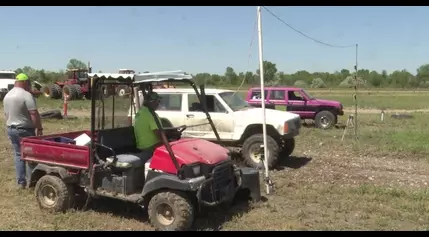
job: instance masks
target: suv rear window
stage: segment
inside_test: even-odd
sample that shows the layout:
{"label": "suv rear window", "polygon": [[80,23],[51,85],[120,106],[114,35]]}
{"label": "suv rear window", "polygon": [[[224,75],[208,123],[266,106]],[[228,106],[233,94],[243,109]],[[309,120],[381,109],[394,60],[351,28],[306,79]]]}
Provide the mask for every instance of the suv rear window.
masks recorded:
{"label": "suv rear window", "polygon": [[270,94],[270,95],[269,99],[272,100],[285,100],[285,90],[272,90]]}
{"label": "suv rear window", "polygon": [[[251,95],[250,98],[251,99],[256,100],[260,100],[261,98],[261,90],[253,90]],[[268,94],[268,90],[264,90],[265,99],[266,99]]]}
{"label": "suv rear window", "polygon": [[182,98],[182,94],[160,94],[161,100],[159,106],[157,110],[170,111],[181,111]]}

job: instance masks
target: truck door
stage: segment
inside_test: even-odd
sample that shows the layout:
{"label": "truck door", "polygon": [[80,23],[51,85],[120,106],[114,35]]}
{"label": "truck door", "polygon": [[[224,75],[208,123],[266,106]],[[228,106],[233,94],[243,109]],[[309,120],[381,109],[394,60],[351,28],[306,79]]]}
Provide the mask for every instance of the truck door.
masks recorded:
{"label": "truck door", "polygon": [[299,90],[289,90],[287,93],[287,106],[286,111],[295,113],[300,115],[303,119],[307,118],[311,119],[310,118],[314,113],[310,111],[309,110],[305,97],[302,96]]}
{"label": "truck door", "polygon": [[[186,137],[195,137],[212,140],[217,139],[206,117],[206,114],[203,112],[202,107],[196,95],[194,94],[188,94],[187,103],[188,101],[188,109],[185,113],[185,124],[189,127],[184,131],[183,135]],[[223,140],[227,140],[231,139],[234,131],[234,122],[223,105],[214,95],[206,95],[207,104],[208,110],[221,139]]]}

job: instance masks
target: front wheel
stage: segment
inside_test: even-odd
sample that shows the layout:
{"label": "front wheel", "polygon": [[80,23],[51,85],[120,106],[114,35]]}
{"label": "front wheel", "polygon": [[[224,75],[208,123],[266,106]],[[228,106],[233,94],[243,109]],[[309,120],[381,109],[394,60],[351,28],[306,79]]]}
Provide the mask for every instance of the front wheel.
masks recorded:
{"label": "front wheel", "polygon": [[65,184],[63,180],[58,177],[50,175],[45,175],[38,180],[35,187],[35,193],[39,207],[43,210],[50,212],[64,212],[68,209],[72,207],[74,202],[74,194],[72,186]]}
{"label": "front wheel", "polygon": [[337,120],[335,115],[332,112],[328,111],[322,111],[318,113],[317,113],[315,117],[315,123],[316,127],[323,129],[329,129],[335,126]]}
{"label": "front wheel", "polygon": [[160,192],[152,197],[149,203],[148,208],[148,213],[151,224],[155,227],[156,230],[169,231],[179,231],[188,230],[192,225],[194,221],[195,217],[195,212],[194,207],[189,199],[184,193],[178,192]]}
{"label": "front wheel", "polygon": [[[244,141],[242,149],[242,153],[245,161],[247,165],[254,168],[261,169],[264,167],[264,163],[261,160],[261,154],[263,150],[259,147],[263,144],[263,134],[256,134],[249,137]],[[277,163],[279,154],[279,146],[275,139],[274,140],[271,136],[267,136],[268,156],[264,162],[268,162],[268,166],[271,170]]]}

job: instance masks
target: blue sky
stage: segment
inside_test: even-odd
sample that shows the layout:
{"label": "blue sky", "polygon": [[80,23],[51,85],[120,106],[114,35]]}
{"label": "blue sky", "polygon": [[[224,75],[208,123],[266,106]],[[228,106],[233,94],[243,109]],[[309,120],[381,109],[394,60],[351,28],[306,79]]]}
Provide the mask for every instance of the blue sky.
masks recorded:
{"label": "blue sky", "polygon": [[[229,7],[186,7],[0,7],[0,69],[13,69],[27,65],[37,68],[52,70],[64,69],[70,57],[86,61],[90,60],[94,70],[108,72],[115,72],[120,68],[131,68],[139,71],[182,70],[193,73],[201,72],[224,73],[226,67],[231,66],[237,71],[255,71],[258,66],[258,46],[257,35],[254,29],[256,18],[256,7],[251,6]],[[413,73],[420,64],[429,63],[429,7],[268,7],[282,19],[307,34],[328,43],[342,45],[359,44],[359,67],[380,71],[385,69],[389,72],[398,69],[406,69]],[[290,73],[299,70],[332,72],[344,68],[352,70],[355,62],[355,48],[340,49],[323,46],[305,38],[285,26],[263,9],[263,30],[264,59],[276,63],[278,70]],[[253,35],[254,40],[252,50],[248,49]]]}

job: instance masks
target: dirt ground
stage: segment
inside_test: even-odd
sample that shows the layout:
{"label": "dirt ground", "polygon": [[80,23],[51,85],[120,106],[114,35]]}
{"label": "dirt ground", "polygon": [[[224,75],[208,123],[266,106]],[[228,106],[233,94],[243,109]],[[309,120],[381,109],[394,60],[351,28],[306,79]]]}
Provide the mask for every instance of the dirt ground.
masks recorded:
{"label": "dirt ground", "polygon": [[[257,203],[240,202],[229,210],[211,210],[201,215],[193,227],[198,230],[425,230],[429,229],[429,165],[427,160],[414,158],[406,153],[391,153],[373,152],[373,148],[367,150],[350,140],[340,141],[341,131],[332,131],[328,133],[317,132],[312,128],[303,127],[301,135],[297,138],[297,146],[292,158],[285,161],[275,170],[270,173],[275,186],[274,193],[265,195],[263,184],[260,188],[268,201]],[[48,214],[39,210],[32,190],[17,190],[15,186],[15,175],[11,147],[6,135],[0,138],[0,184],[3,190],[0,194],[0,213],[3,217],[0,226],[1,230],[152,230],[144,211],[138,208],[119,201],[100,200],[91,204],[88,211],[73,210],[63,214]],[[45,133],[54,133],[86,128],[90,125],[86,118],[73,121],[57,121],[45,122]],[[1,127],[2,131],[5,135],[5,128]]]}

